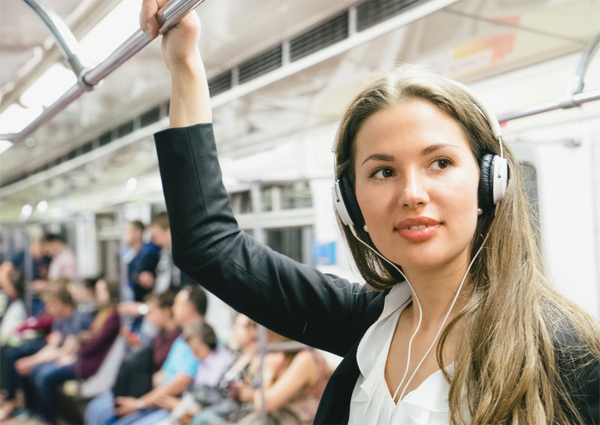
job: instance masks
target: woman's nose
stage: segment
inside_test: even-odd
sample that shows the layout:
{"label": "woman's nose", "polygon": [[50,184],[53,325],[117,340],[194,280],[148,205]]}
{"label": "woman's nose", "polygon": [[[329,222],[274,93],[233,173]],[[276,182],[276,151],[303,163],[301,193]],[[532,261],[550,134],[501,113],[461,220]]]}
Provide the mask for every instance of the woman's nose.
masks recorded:
{"label": "woman's nose", "polygon": [[412,168],[407,171],[404,181],[404,185],[399,201],[403,207],[412,209],[424,207],[428,204],[429,200],[428,192],[425,185],[424,177],[420,175],[419,170]]}

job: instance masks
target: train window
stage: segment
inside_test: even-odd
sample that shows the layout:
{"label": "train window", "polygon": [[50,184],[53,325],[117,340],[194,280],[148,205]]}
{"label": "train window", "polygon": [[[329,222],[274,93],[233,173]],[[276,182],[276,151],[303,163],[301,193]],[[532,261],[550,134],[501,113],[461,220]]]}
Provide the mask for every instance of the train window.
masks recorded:
{"label": "train window", "polygon": [[251,191],[242,191],[240,192],[235,192],[229,194],[231,204],[234,214],[243,214],[252,213],[252,208]]}
{"label": "train window", "polygon": [[309,184],[305,181],[302,181],[282,186],[281,203],[282,209],[287,209],[308,208],[312,207],[312,196]]}
{"label": "train window", "polygon": [[523,179],[523,188],[528,199],[529,203],[531,222],[532,226],[539,238],[540,233],[539,212],[537,172],[534,165],[525,161],[520,162]]}
{"label": "train window", "polygon": [[274,250],[304,264],[313,264],[312,254],[313,234],[313,226],[303,226],[301,227],[295,227],[275,229],[265,229],[265,236],[266,244]]}
{"label": "train window", "polygon": [[276,187],[270,186],[262,189],[261,193],[262,201],[262,211],[265,212],[273,211],[274,208],[273,203],[274,193],[279,189]]}

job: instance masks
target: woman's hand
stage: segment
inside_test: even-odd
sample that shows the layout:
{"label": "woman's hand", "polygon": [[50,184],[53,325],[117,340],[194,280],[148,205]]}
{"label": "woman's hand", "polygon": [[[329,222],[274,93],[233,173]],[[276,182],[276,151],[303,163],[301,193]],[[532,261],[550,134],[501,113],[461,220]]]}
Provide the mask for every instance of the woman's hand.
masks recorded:
{"label": "woman's hand", "polygon": [[[162,42],[162,51],[165,62],[171,73],[176,68],[182,66],[189,66],[190,63],[194,63],[200,59],[199,48],[198,44],[199,40],[201,27],[199,18],[193,10],[184,17],[164,35]],[[154,39],[158,36],[162,23],[158,21],[157,13],[164,5],[168,3],[168,0],[143,0],[142,9],[140,15],[140,28],[147,34],[150,39]]]}
{"label": "woman's hand", "polygon": [[[165,62],[171,73],[172,81],[172,89],[170,107],[170,127],[186,127],[198,124],[212,122],[212,112],[210,106],[210,96],[205,72],[199,50],[200,22],[196,13],[192,11],[177,24],[164,34],[162,42],[162,51]],[[142,30],[147,32],[148,36],[153,39],[158,35],[160,24],[157,18],[157,11],[166,4],[168,0],[143,0],[140,22]]]}

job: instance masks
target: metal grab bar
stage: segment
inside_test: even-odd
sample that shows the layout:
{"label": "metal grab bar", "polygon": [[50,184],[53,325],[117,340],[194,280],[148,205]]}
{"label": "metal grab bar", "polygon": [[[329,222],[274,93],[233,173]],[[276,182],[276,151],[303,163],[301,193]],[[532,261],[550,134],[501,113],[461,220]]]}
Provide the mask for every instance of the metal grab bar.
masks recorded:
{"label": "metal grab bar", "polygon": [[582,93],[584,85],[584,79],[591,60],[600,48],[600,33],[591,42],[583,53],[575,73],[569,81],[565,95],[557,100],[545,102],[500,115],[497,116],[499,122],[505,122],[559,109],[568,109],[581,106],[583,104],[593,101],[600,100],[600,90],[591,91],[586,93]]}
{"label": "metal grab bar", "polygon": [[68,62],[75,75],[79,76],[84,69],[79,56],[79,44],[67,25],[43,0],[22,0],[23,3],[31,9],[50,31],[58,47],[65,58]]}
{"label": "metal grab bar", "polygon": [[[40,115],[18,134],[3,135],[3,137],[15,143],[22,141],[32,133],[78,98],[86,91],[95,86],[104,78],[151,42],[143,30],[139,29],[124,42],[105,60],[91,69],[82,68],[77,74],[78,82],[50,106],[43,111]],[[38,16],[46,23],[66,58],[74,52],[76,58],[77,42],[74,46],[66,33],[75,39],[64,23],[47,6],[44,14],[43,8],[35,7],[40,5],[39,0],[21,0],[27,3]],[[159,20],[163,22],[160,32],[164,33],[189,12],[206,0],[172,0],[158,12]],[[50,23],[54,22],[55,25],[49,25],[43,16],[50,19]],[[52,13],[60,22],[52,20]],[[66,51],[62,50],[66,45]]]}

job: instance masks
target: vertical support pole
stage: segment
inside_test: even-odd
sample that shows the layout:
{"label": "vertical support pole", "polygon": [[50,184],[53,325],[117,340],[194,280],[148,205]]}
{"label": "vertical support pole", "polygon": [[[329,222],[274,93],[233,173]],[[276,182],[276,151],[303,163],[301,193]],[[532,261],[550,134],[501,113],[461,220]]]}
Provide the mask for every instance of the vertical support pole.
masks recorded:
{"label": "vertical support pole", "polygon": [[30,314],[32,313],[32,301],[31,286],[31,282],[33,282],[33,259],[31,255],[30,248],[30,240],[29,235],[26,228],[24,228],[23,233],[24,266],[24,275],[26,284],[25,288],[24,297],[24,302],[26,307],[26,311]]}
{"label": "vertical support pole", "polygon": [[289,39],[285,39],[282,43],[282,66],[288,65],[291,61],[290,47],[290,43]]}
{"label": "vertical support pole", "polygon": [[[251,184],[251,198],[254,222],[253,232],[254,234],[254,238],[260,243],[265,243],[265,236],[261,218],[262,216],[262,199],[261,186],[260,182],[256,181]],[[264,358],[266,354],[266,330],[263,326],[259,326],[259,347],[260,365],[259,370],[260,378],[261,412],[260,416],[262,425],[267,425],[267,418],[265,402],[264,373]]]}
{"label": "vertical support pole", "polygon": [[348,36],[351,37],[355,34],[357,33],[357,11],[356,6],[351,6],[348,12],[348,20],[349,18],[348,27]]}
{"label": "vertical support pole", "polygon": [[239,68],[240,67],[236,66],[232,68],[231,73],[231,86],[232,88],[239,85]]}

